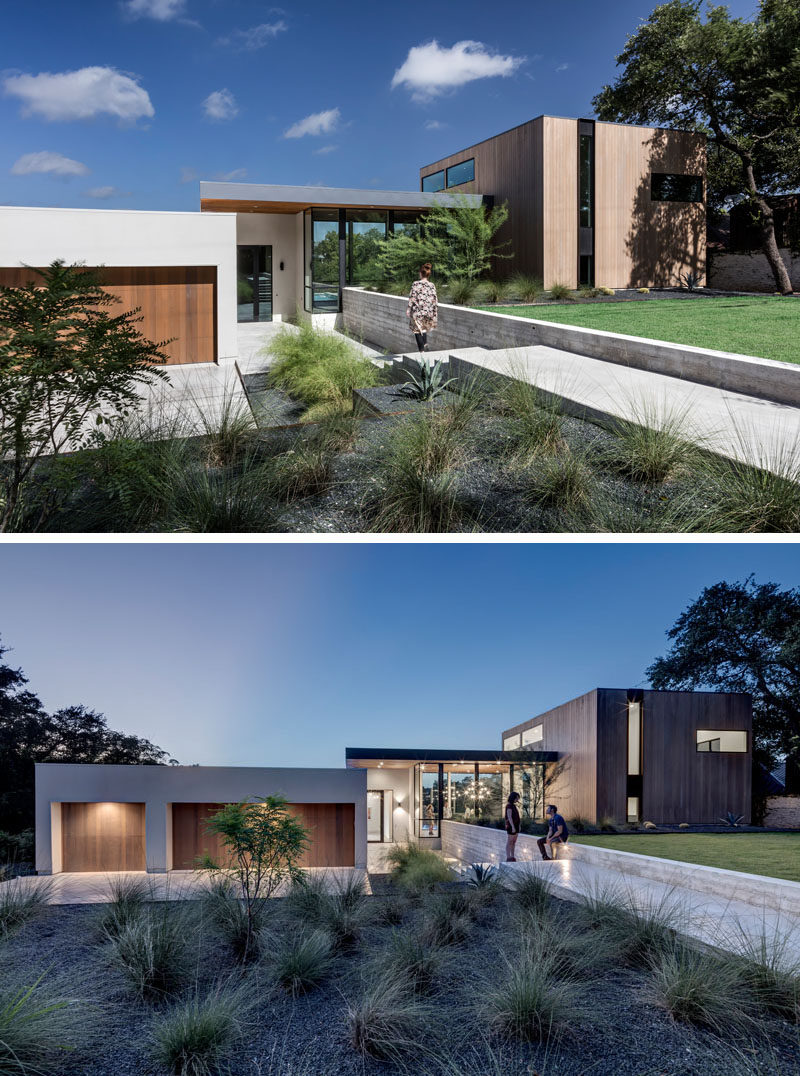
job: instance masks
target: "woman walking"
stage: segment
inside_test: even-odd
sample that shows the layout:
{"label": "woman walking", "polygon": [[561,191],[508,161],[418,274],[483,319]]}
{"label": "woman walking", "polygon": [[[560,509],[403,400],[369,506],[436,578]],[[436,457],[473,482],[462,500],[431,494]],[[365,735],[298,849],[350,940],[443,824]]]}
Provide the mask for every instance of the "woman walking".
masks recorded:
{"label": "woman walking", "polygon": [[438,299],[435,286],[430,279],[432,268],[431,263],[427,262],[420,267],[418,280],[413,283],[411,287],[406,314],[409,319],[411,330],[415,337],[419,352],[427,351],[427,333],[436,328],[437,322]]}
{"label": "woman walking", "polygon": [[505,827],[507,834],[506,857],[506,862],[516,862],[515,851],[515,846],[520,830],[520,816],[519,811],[516,805],[520,798],[519,792],[511,792],[508,798],[505,811]]}

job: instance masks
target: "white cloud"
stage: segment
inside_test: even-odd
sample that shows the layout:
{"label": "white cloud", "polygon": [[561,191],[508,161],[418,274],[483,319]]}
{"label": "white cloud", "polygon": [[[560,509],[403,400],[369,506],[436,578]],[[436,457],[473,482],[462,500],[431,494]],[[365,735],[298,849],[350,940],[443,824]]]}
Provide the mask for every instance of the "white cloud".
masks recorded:
{"label": "white cloud", "polygon": [[334,108],[309,115],[294,124],[285,131],[284,137],[289,139],[298,138],[308,135],[316,136],[330,133],[337,128],[341,116],[339,108]]}
{"label": "white cloud", "polygon": [[432,120],[427,121],[424,125],[426,130],[437,130],[444,129],[447,125],[437,120]]}
{"label": "white cloud", "polygon": [[218,181],[223,182],[231,182],[243,179],[247,176],[247,168],[239,168],[225,173],[217,173],[213,178]]}
{"label": "white cloud", "polygon": [[338,149],[338,146],[334,144],[330,144],[318,148],[313,151],[314,154],[319,155],[325,155],[335,151]]}
{"label": "white cloud", "polygon": [[434,40],[428,43],[411,48],[402,66],[395,71],[391,84],[393,88],[404,86],[411,91],[413,100],[421,102],[478,79],[501,76],[511,76],[524,61],[524,57],[505,56],[490,52],[483,43],[471,41],[461,41],[448,48],[442,47]]}
{"label": "white cloud", "polygon": [[11,169],[12,175],[49,174],[63,176],[87,175],[90,170],[86,165],[56,152],[46,151],[41,151],[21,156],[14,164]]}
{"label": "white cloud", "polygon": [[230,46],[247,51],[254,51],[264,47],[280,33],[288,30],[287,24],[282,19],[275,22],[259,24],[246,30],[234,30],[229,36],[219,39],[218,44]]}
{"label": "white cloud", "polygon": [[4,81],[5,92],[23,101],[23,114],[40,116],[48,120],[59,121],[86,119],[105,113],[127,122],[154,115],[154,110],[148,94],[139,84],[135,78],[108,67],[93,66],[61,73],[26,74],[8,77]]}
{"label": "white cloud", "polygon": [[108,199],[115,196],[125,196],[128,192],[122,191],[112,185],[100,186],[88,189],[85,193],[88,197],[100,200]]}
{"label": "white cloud", "polygon": [[170,21],[183,15],[185,8],[185,0],[128,0],[124,5],[126,13],[133,18],[150,18],[160,21]]}
{"label": "white cloud", "polygon": [[555,72],[558,73],[565,71],[569,69],[570,65],[569,63],[563,63],[555,67]]}
{"label": "white cloud", "polygon": [[206,118],[222,121],[231,119],[237,115],[239,110],[233,95],[227,88],[213,92],[202,102]]}

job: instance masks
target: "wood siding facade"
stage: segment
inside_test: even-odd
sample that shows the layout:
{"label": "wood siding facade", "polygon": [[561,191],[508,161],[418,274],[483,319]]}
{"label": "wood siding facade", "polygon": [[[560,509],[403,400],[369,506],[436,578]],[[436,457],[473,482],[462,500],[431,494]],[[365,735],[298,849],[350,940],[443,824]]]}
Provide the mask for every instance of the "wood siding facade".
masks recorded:
{"label": "wood siding facade", "polygon": [[[651,172],[705,175],[705,137],[694,133],[596,122],[594,126],[594,284],[615,288],[677,285],[681,273],[692,270],[704,281],[706,268],[705,203],[651,201],[650,192]],[[514,258],[497,261],[492,271],[503,278],[519,271],[542,278],[546,289],[559,282],[574,288],[578,285],[578,168],[579,120],[542,116],[420,168],[420,179],[473,157],[475,162],[475,181],[448,189],[491,196],[496,204],[508,202],[509,219],[497,239],[510,240]]]}
{"label": "wood siding facade", "polygon": [[[355,866],[355,809],[353,804],[329,804],[292,804],[289,811],[311,832],[310,844],[300,862],[302,867],[326,867]],[[223,805],[212,803],[172,803],[172,869],[190,870],[196,867],[198,861],[207,853],[215,863],[224,863],[225,848],[216,836],[207,832],[205,822]]]}
{"label": "wood siding facade", "polygon": [[[752,709],[750,696],[736,693],[644,690],[642,705],[642,820],[662,824],[715,824],[730,811],[751,818]],[[623,823],[627,815],[627,689],[597,689],[504,732],[503,738],[542,723],[544,736],[535,747],[559,752],[565,759],[564,773],[547,792],[547,801],[554,801],[566,816],[581,815],[594,822],[605,816]],[[698,729],[745,731],[748,745],[747,752],[697,752]]]}
{"label": "wood siding facade", "polygon": [[146,867],[145,856],[145,803],[84,803],[66,802],[61,804],[62,861],[64,872],[144,871]]}
{"label": "wood siding facade", "polygon": [[[161,348],[167,356],[167,365],[213,362],[217,360],[217,267],[201,266],[138,267],[109,267],[98,270],[104,289],[121,300],[108,309],[113,315],[140,307],[141,320],[136,327],[144,336],[157,344],[172,339]],[[0,268],[0,286],[16,287],[40,279],[37,272],[23,267]]]}

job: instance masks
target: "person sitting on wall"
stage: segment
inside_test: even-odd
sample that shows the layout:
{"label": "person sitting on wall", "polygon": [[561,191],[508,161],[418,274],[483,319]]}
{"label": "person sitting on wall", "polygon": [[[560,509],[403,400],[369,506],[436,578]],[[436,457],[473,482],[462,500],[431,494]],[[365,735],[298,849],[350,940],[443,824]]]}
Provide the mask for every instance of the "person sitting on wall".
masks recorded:
{"label": "person sitting on wall", "polygon": [[[548,820],[548,831],[546,836],[538,839],[537,843],[543,859],[547,860],[551,858],[555,859],[555,846],[568,843],[569,835],[565,820],[557,811],[556,805],[551,804],[546,807],[546,816]],[[554,854],[549,857],[546,850],[548,846]]]}
{"label": "person sitting on wall", "polygon": [[517,792],[511,792],[508,799],[505,811],[505,828],[507,833],[506,856],[506,862],[516,862],[515,851],[515,846],[520,830],[520,816],[517,804],[521,795]]}

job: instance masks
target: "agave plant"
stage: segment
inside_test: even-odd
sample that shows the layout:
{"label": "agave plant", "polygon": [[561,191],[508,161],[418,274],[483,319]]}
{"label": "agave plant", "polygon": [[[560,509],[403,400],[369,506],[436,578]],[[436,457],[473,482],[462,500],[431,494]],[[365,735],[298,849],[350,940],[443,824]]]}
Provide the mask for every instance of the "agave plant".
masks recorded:
{"label": "agave plant", "polygon": [[400,389],[403,394],[419,401],[429,401],[440,395],[455,379],[442,380],[442,363],[439,359],[432,367],[425,362],[418,362],[417,374],[409,373],[409,381],[403,384]]}
{"label": "agave plant", "polygon": [[720,818],[720,821],[727,826],[737,828],[741,825],[744,820],[744,815],[738,814],[731,811],[727,811],[726,816]]}
{"label": "agave plant", "polygon": [[470,866],[467,878],[467,884],[474,888],[482,888],[495,885],[498,880],[498,874],[497,869],[493,866],[480,863],[474,863]]}
{"label": "agave plant", "polygon": [[699,275],[690,271],[680,275],[680,280],[681,282],[687,290],[692,291],[699,287],[700,279]]}

